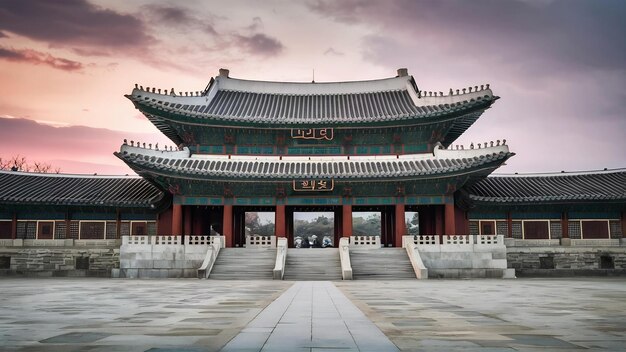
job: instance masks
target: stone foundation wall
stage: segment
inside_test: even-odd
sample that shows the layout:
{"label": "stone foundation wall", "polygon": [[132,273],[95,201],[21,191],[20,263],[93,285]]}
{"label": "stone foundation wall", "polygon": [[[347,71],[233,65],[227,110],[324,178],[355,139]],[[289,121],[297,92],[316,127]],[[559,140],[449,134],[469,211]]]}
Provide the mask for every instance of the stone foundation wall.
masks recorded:
{"label": "stone foundation wall", "polygon": [[515,268],[517,276],[563,276],[586,275],[626,275],[626,247],[578,247],[556,246],[554,247],[507,247],[507,260],[509,268]]}
{"label": "stone foundation wall", "polygon": [[95,276],[110,277],[112,269],[119,268],[120,248],[61,247],[55,246],[53,247],[24,247],[20,248],[0,247],[0,275],[4,276],[11,275],[36,276]]}

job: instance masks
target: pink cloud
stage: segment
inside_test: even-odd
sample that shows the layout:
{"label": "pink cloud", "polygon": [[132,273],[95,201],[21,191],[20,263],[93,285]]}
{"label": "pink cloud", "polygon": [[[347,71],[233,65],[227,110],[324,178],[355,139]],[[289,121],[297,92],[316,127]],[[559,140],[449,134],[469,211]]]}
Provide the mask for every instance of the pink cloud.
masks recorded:
{"label": "pink cloud", "polygon": [[18,118],[6,118],[0,117],[0,157],[7,159],[18,154],[26,157],[28,161],[32,162],[36,161],[51,164],[53,168],[60,167],[63,173],[75,173],[122,174],[133,172],[111,153],[117,151],[125,138],[137,140],[147,143],[158,143],[163,146],[173,144],[160,134],[134,133],[130,136],[128,133],[99,128],[80,126],[55,127],[26,119]]}
{"label": "pink cloud", "polygon": [[53,56],[50,54],[37,51],[30,49],[21,49],[21,50],[5,48],[0,47],[0,59],[17,62],[26,63],[37,65],[46,65],[56,69],[67,71],[79,71],[83,69],[84,65],[80,62]]}

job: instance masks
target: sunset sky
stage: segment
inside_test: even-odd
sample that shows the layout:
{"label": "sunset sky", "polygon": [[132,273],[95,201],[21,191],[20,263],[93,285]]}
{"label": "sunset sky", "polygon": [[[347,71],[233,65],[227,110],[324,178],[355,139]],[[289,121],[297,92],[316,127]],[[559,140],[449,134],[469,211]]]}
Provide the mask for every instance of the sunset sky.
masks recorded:
{"label": "sunset sky", "polygon": [[309,82],[315,69],[315,81],[365,80],[395,76],[397,68],[406,67],[424,91],[442,91],[490,83],[495,94],[501,97],[457,142],[465,145],[504,138],[516,154],[498,173],[568,171],[626,167],[626,1],[570,0],[503,1],[499,0],[439,1],[312,0],[308,1],[170,1],[0,0],[0,157],[7,158],[20,153],[32,161],[46,161],[67,173],[125,174],[133,172],[112,155],[125,138],[166,145],[172,144],[122,96],[131,92],[134,84],[185,91],[201,91],[221,67],[230,69],[231,77],[248,79]]}

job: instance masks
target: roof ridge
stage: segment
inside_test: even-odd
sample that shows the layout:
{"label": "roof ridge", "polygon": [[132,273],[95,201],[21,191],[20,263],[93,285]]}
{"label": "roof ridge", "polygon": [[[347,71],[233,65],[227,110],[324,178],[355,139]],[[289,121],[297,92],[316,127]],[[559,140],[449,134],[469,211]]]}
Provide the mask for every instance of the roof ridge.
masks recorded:
{"label": "roof ridge", "polygon": [[6,174],[26,176],[41,177],[47,177],[51,178],[55,177],[66,178],[75,178],[114,179],[137,179],[142,178],[138,175],[128,175],[130,174],[122,175],[109,175],[87,174],[82,174],[60,173],[50,173],[30,172],[20,171],[0,170],[0,174]]}
{"label": "roof ridge", "polygon": [[585,175],[604,174],[619,173],[626,172],[626,168],[618,168],[610,169],[606,168],[601,170],[589,170],[571,171],[549,172],[527,173],[493,173],[488,177],[497,178],[508,177],[512,178],[535,177],[557,177],[576,176]]}

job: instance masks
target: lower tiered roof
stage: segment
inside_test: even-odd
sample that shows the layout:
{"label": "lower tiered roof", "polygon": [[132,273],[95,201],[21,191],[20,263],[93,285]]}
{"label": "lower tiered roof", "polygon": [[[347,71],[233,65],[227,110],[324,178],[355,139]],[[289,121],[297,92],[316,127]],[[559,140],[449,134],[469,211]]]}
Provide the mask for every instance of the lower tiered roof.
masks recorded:
{"label": "lower tiered roof", "polygon": [[467,188],[470,199],[475,202],[498,203],[544,203],[590,201],[626,201],[626,169],[602,171],[535,175],[492,176],[484,179]]}
{"label": "lower tiered roof", "polygon": [[[168,198],[167,194],[142,178],[123,176],[96,176],[53,174],[41,174],[5,171],[0,171],[0,205],[35,205],[52,206],[59,205],[97,207],[158,208],[163,205]],[[540,175],[491,176],[464,188],[473,204],[539,204],[587,202],[617,202],[626,203],[626,169],[593,172]]]}
{"label": "lower tiered roof", "polygon": [[392,156],[342,157],[270,157],[206,155],[190,155],[188,151],[183,155],[179,152],[161,152],[123,145],[119,153],[114,153],[138,173],[175,174],[180,178],[213,180],[211,179],[242,179],[275,180],[316,178],[393,180],[407,178],[417,179],[422,178],[433,178],[474,172],[485,167],[493,168],[495,162],[498,166],[513,155],[505,145],[471,150],[450,150],[435,148],[434,153]]}
{"label": "lower tiered roof", "polygon": [[99,176],[29,173],[6,171],[0,171],[0,204],[27,204],[112,207],[147,208],[152,209],[159,206],[166,199],[166,195],[151,183],[139,177],[133,176]]}

